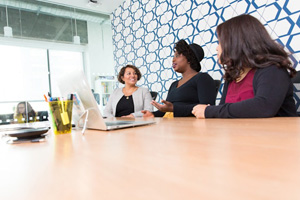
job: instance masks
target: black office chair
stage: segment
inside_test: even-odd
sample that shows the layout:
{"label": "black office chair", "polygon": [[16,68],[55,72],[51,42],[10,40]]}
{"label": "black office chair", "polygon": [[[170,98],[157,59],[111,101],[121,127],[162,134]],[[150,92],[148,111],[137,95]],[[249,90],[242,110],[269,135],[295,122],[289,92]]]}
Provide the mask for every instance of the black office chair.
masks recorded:
{"label": "black office chair", "polygon": [[157,98],[158,92],[152,91],[150,91],[150,93],[152,97],[153,101],[154,100]]}
{"label": "black office chair", "polygon": [[0,116],[0,121],[1,119],[0,125],[3,125],[12,123],[14,121],[14,117],[12,116],[15,114],[3,114],[1,115]]}
{"label": "black office chair", "polygon": [[300,71],[297,71],[297,72],[296,76],[292,78],[292,81],[294,85],[294,99],[296,104],[297,112],[298,116],[300,116],[300,96],[298,95],[300,91]]}
{"label": "black office chair", "polygon": [[37,120],[35,121],[48,121],[48,112],[46,111],[38,111],[37,114]]}
{"label": "black office chair", "polygon": [[216,89],[216,96],[217,96],[219,88],[220,88],[221,82],[220,80],[214,80],[215,85]]}
{"label": "black office chair", "polygon": [[300,83],[300,71],[297,71],[297,72],[296,76],[292,78],[292,82],[295,83]]}

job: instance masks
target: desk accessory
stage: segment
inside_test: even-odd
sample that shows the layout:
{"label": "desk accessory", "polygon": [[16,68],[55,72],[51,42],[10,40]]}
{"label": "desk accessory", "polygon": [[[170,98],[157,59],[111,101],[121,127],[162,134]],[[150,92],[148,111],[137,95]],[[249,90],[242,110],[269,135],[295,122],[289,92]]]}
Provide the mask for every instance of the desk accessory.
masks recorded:
{"label": "desk accessory", "polygon": [[73,100],[53,100],[54,99],[53,97],[51,102],[50,100],[49,102],[50,114],[52,121],[52,129],[55,134],[60,134],[71,133],[72,127],[72,116]]}
{"label": "desk accessory", "polygon": [[49,128],[50,127],[31,128],[33,127],[18,127],[16,128],[9,129],[2,131],[5,134],[3,135],[10,137],[10,139],[6,142],[11,144],[15,143],[32,142],[40,142],[45,140],[46,133],[48,132]]}

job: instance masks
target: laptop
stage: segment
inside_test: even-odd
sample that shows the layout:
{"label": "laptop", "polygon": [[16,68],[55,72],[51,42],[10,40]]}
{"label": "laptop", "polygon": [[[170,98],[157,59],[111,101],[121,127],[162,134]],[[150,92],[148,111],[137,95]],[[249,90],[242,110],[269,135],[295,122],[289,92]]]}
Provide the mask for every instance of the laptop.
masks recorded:
{"label": "laptop", "polygon": [[[75,70],[67,74],[56,77],[56,81],[57,81],[60,92],[63,97],[66,97],[70,94],[76,94],[73,96],[74,102],[73,109],[73,113],[72,117],[75,124],[80,124],[77,122],[86,122],[86,129],[107,130],[112,130],[116,129],[133,127],[147,125],[155,123],[154,119],[145,119],[119,120],[115,119],[112,121],[103,118],[97,103],[91,90],[88,84],[88,82],[82,70]],[[78,99],[74,99],[77,95]]]}

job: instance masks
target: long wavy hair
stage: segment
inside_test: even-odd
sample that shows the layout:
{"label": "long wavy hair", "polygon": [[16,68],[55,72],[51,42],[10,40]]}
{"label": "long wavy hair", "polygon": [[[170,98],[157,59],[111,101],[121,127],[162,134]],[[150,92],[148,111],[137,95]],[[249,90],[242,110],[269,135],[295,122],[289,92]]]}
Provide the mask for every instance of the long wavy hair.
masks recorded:
{"label": "long wavy hair", "polygon": [[278,67],[287,69],[292,77],[296,74],[296,72],[292,65],[288,54],[283,47],[273,40],[261,22],[251,15],[240,15],[229,20],[219,25],[216,30],[219,42],[221,46],[222,52],[219,59],[225,70],[224,79],[227,81],[232,81],[237,79],[243,71],[244,67],[257,68],[264,68],[274,64]]}
{"label": "long wavy hair", "polygon": [[189,63],[190,63],[190,67],[197,72],[199,72],[201,70],[201,66],[196,57],[190,46],[189,46],[185,40],[179,40],[176,44],[175,42],[174,51],[174,52],[177,51],[179,55],[180,54],[184,55]]}
{"label": "long wavy hair", "polygon": [[[36,113],[32,107],[29,103],[24,101],[25,102],[19,102],[16,108],[15,115],[15,116],[20,115],[26,116],[27,113],[28,119],[30,118],[28,117],[34,117],[32,118],[36,117]],[[19,107],[20,105],[24,105],[25,108],[25,112],[24,113],[20,113],[19,111]]]}

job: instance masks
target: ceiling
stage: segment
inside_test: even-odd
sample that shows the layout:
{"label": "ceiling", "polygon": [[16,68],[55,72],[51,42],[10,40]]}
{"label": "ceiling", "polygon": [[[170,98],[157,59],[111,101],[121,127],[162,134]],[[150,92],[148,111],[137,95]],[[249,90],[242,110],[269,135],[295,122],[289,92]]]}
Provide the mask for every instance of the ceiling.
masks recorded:
{"label": "ceiling", "polygon": [[56,4],[65,6],[72,7],[79,9],[96,12],[98,13],[110,15],[113,11],[121,5],[122,5],[125,0],[92,0],[94,1],[98,1],[98,3],[97,4],[89,3],[90,0],[63,0],[65,1],[59,0],[36,0],[38,1]]}
{"label": "ceiling", "polygon": [[[0,7],[6,7],[21,10],[32,12],[37,14],[42,13],[42,14],[58,16],[66,18],[70,18],[98,23],[110,23],[110,16],[114,11],[116,9],[121,5],[122,5],[125,0],[63,0],[65,1],[59,0],[0,0]],[[97,1],[97,3],[93,3],[89,1]]]}

